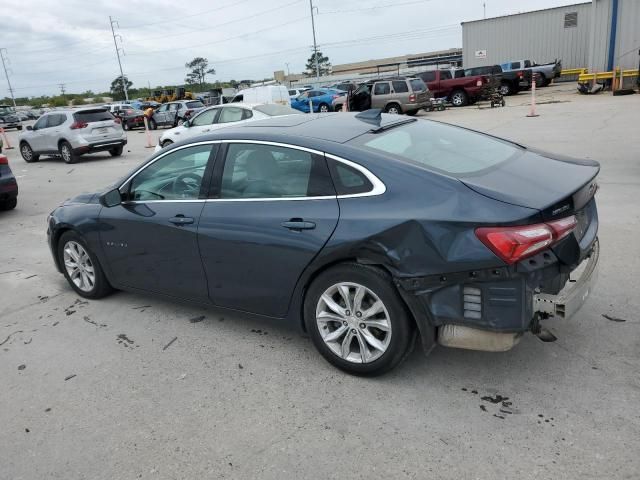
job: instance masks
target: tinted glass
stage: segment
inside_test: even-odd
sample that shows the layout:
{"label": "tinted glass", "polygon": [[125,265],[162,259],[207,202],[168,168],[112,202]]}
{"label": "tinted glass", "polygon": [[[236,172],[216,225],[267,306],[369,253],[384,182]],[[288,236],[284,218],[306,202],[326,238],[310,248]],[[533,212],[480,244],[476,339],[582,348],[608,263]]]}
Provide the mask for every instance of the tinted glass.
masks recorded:
{"label": "tinted glass", "polygon": [[191,200],[199,198],[203,177],[211,151],[213,145],[200,145],[186,148],[171,152],[150,165],[132,179],[129,192],[129,199],[137,201],[156,200]]}
{"label": "tinted glass", "polygon": [[411,87],[414,92],[426,90],[427,88],[424,82],[420,79],[411,79],[410,81]]}
{"label": "tinted glass", "polygon": [[62,124],[66,121],[66,115],[64,114],[53,114],[49,116],[49,117],[47,125],[49,127],[54,127],[58,126]]}
{"label": "tinted glass", "polygon": [[511,64],[511,68],[514,69],[519,69],[520,67],[520,62],[512,62]]}
{"label": "tinted glass", "polygon": [[336,190],[338,195],[343,195],[363,193],[371,191],[373,187],[371,183],[364,174],[352,167],[340,162],[332,160],[329,160],[329,165]]}
{"label": "tinted glass", "polygon": [[451,72],[447,70],[441,70],[440,73],[440,80],[447,80],[452,78]]}
{"label": "tinted glass", "polygon": [[219,109],[211,109],[200,113],[194,118],[190,121],[190,125],[195,126],[200,126],[211,125],[214,121],[218,113]]}
{"label": "tinted glass", "polygon": [[201,108],[205,106],[202,102],[198,101],[191,101],[186,103],[186,107],[189,108],[193,109],[194,108]]}
{"label": "tinted glass", "polygon": [[35,130],[46,128],[47,123],[49,115],[46,115],[44,116],[43,116],[39,119],[37,121],[34,125],[33,128]]}
{"label": "tinted glass", "polygon": [[98,122],[110,120],[114,120],[114,116],[107,110],[93,110],[89,111],[83,111],[74,113],[73,116],[76,121],[89,123],[94,122]]}
{"label": "tinted glass", "polygon": [[297,91],[295,90],[289,90],[288,92],[290,96],[295,96],[297,93]]}
{"label": "tinted glass", "polygon": [[244,144],[231,144],[228,149],[222,177],[221,192],[221,198],[291,198],[313,196],[335,195],[324,159],[300,150],[266,145]]}
{"label": "tinted glass", "polygon": [[352,140],[365,148],[406,160],[449,174],[458,175],[469,175],[500,164],[521,151],[518,147],[505,141],[501,141],[485,135],[460,128],[421,120],[393,128],[383,133],[366,135]]}
{"label": "tinted glass", "polygon": [[388,82],[383,82],[381,83],[376,83],[374,86],[374,95],[380,95],[389,94],[390,92],[390,86]]}
{"label": "tinted glass", "polygon": [[257,111],[270,116],[275,116],[295,114],[301,114],[301,112],[290,107],[278,104],[265,104],[252,107]]}
{"label": "tinted glass", "polygon": [[394,92],[397,93],[407,93],[409,90],[407,85],[405,81],[393,81],[392,83]]}
{"label": "tinted glass", "polygon": [[216,123],[228,123],[235,122],[239,121],[243,119],[243,113],[244,109],[237,107],[225,107],[227,108],[222,108],[218,119]]}

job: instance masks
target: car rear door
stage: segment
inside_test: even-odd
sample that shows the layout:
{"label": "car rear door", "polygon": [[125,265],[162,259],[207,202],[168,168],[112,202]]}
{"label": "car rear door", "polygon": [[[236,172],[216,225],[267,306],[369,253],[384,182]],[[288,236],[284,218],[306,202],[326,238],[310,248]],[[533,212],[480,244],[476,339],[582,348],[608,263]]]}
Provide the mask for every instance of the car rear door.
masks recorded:
{"label": "car rear door", "polygon": [[61,113],[56,113],[48,116],[47,128],[42,131],[40,138],[42,145],[42,151],[58,151],[58,143],[61,137],[62,131],[62,126],[67,119],[67,114]]}
{"label": "car rear door", "polygon": [[384,109],[386,106],[388,101],[392,99],[390,82],[385,81],[383,82],[376,82],[373,87],[372,94],[372,108],[379,108]]}
{"label": "car rear door", "polygon": [[205,204],[198,229],[199,246],[205,271],[209,282],[209,294],[212,301],[218,306],[278,317],[286,316],[294,288],[302,272],[328,241],[337,224],[339,215],[338,204],[324,156],[295,146],[244,141],[227,143],[221,152],[224,161],[218,161],[215,168],[212,196]]}
{"label": "car rear door", "polygon": [[200,256],[197,235],[200,218],[209,186],[210,174],[218,144],[209,142],[184,146],[169,151],[138,171],[120,188],[123,200],[120,205],[102,209],[99,216],[101,241],[112,278],[119,285],[180,298],[208,302],[208,288]]}

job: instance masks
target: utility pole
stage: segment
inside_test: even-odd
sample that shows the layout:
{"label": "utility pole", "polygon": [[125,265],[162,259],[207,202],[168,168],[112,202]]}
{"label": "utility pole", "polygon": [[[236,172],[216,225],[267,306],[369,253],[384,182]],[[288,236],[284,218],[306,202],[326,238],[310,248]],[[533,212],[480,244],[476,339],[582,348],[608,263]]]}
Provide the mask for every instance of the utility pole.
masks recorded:
{"label": "utility pole", "polygon": [[66,84],[62,83],[57,85],[59,86],[61,91],[61,95],[64,96],[65,94],[65,88]]}
{"label": "utility pole", "polygon": [[[16,108],[16,104],[12,86],[11,85],[9,78],[9,76],[5,62],[5,54],[7,54],[7,52],[6,48],[0,48],[0,59],[1,59],[5,75],[9,90],[12,100],[14,108],[15,109]],[[8,57],[6,60],[8,61]]]}
{"label": "utility pole", "polygon": [[311,13],[311,17],[313,36],[313,48],[315,61],[316,73],[316,78],[318,82],[319,80],[320,74],[318,56],[318,52],[316,40],[314,13],[313,0],[309,0]]}
{"label": "utility pole", "polygon": [[121,75],[121,78],[124,90],[126,102],[129,100],[125,76],[124,76],[121,62],[120,57],[120,49],[117,44],[116,36],[120,37],[122,42],[122,38],[120,35],[116,35],[114,29],[114,24],[119,25],[117,21],[113,20],[111,16],[109,16],[110,24],[112,32],[118,62]]}
{"label": "utility pole", "polygon": [[487,19],[486,18],[486,2],[483,2],[483,18]]}

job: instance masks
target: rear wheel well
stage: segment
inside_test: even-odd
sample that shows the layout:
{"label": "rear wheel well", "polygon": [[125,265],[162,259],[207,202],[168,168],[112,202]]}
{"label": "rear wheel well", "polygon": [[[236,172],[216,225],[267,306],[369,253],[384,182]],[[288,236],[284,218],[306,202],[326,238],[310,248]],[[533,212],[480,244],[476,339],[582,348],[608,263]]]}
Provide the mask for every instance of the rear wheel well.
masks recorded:
{"label": "rear wheel well", "polygon": [[409,306],[401,294],[397,290],[398,288],[393,280],[393,277],[391,273],[384,265],[380,264],[369,263],[358,261],[358,258],[345,258],[327,264],[316,270],[306,281],[302,293],[302,301],[300,302],[299,311],[301,326],[302,330],[306,332],[306,327],[304,319],[304,306],[309,288],[318,276],[328,270],[342,265],[355,264],[374,268],[384,273],[391,281],[393,283],[399,298],[406,310],[412,322],[414,327],[417,327],[417,323],[413,313]]}

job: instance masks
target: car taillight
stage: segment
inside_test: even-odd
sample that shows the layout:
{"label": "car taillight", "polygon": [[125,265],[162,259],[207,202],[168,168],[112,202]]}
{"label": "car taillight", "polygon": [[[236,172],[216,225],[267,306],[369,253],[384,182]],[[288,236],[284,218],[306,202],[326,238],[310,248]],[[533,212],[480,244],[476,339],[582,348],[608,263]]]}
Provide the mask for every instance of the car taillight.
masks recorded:
{"label": "car taillight", "polygon": [[416,100],[416,95],[413,93],[409,95],[409,102],[415,102]]}
{"label": "car taillight", "polygon": [[540,224],[509,227],[487,227],[477,228],[475,232],[478,239],[494,253],[508,264],[512,264],[537,253],[557,242],[568,235],[576,228],[577,221],[574,215],[562,219]]}
{"label": "car taillight", "polygon": [[518,73],[517,71],[517,75],[519,78],[523,78],[524,74],[524,72],[523,71],[519,71]]}
{"label": "car taillight", "polygon": [[8,165],[8,158],[6,156],[2,155],[0,155],[0,165]]}
{"label": "car taillight", "polygon": [[482,85],[482,79],[478,79],[476,83],[476,86],[481,87]]}
{"label": "car taillight", "polygon": [[88,122],[76,121],[69,127],[72,129],[80,129],[88,127]]}

